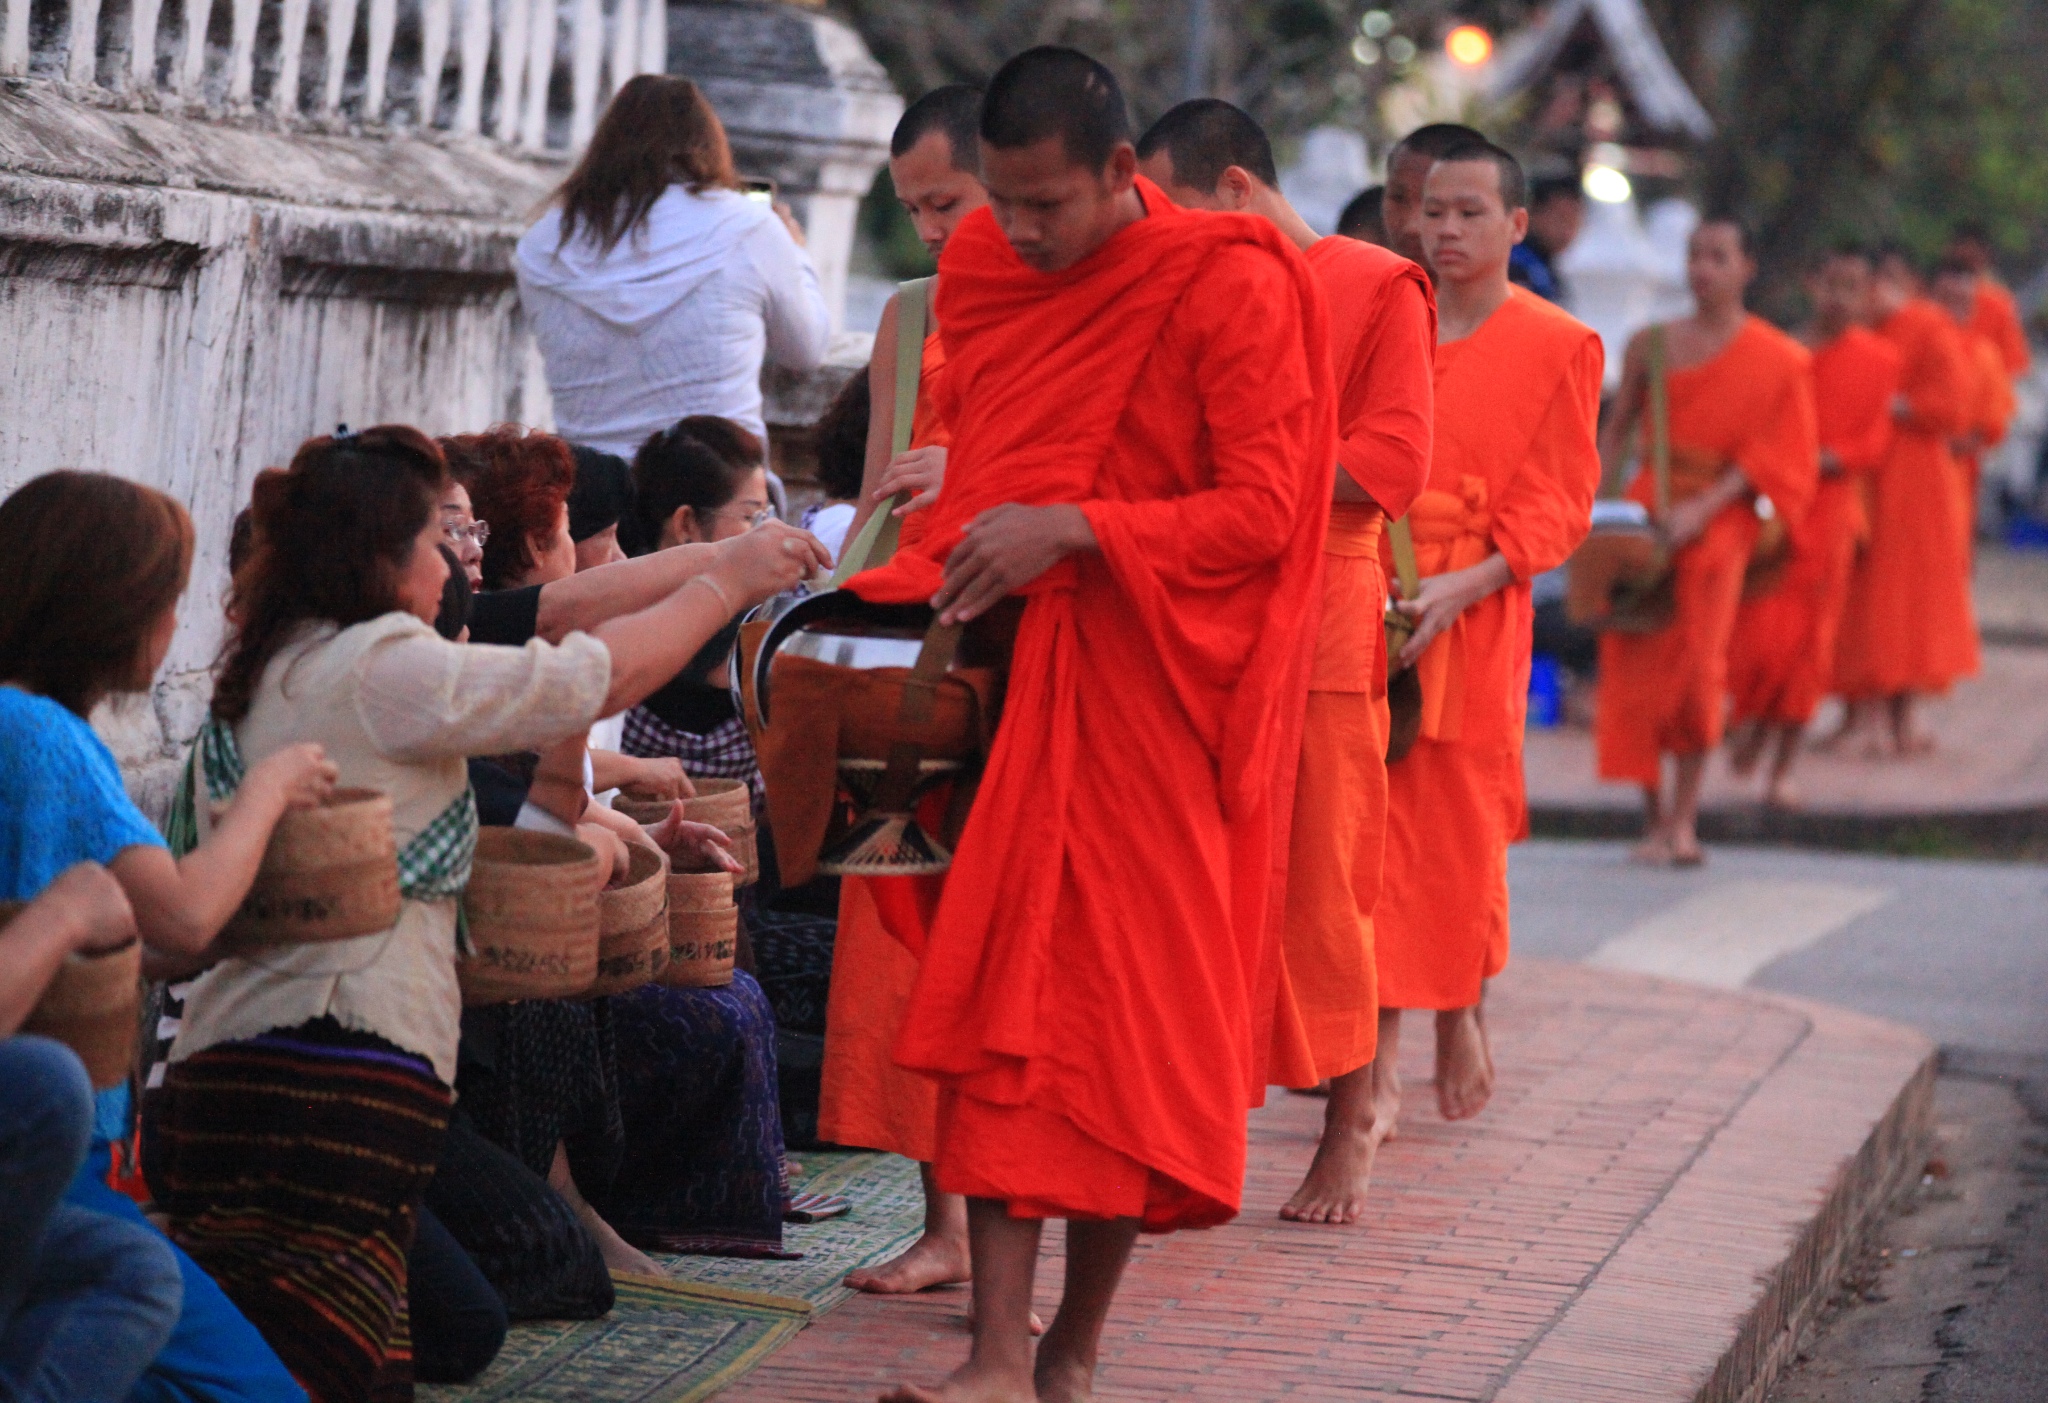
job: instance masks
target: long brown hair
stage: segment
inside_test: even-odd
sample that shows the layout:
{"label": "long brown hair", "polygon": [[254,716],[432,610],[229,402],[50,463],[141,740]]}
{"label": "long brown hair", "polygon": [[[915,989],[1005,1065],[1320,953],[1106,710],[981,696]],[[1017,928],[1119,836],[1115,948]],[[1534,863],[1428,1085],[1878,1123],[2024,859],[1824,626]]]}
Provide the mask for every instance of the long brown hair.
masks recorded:
{"label": "long brown hair", "polygon": [[287,469],[259,473],[252,494],[253,549],[233,578],[228,611],[234,629],[225,645],[212,703],[213,715],[229,723],[246,717],[264,669],[300,623],[316,619],[347,627],[402,608],[397,586],[418,535],[435,516],[448,478],[441,452],[431,439],[411,427],[386,425],[343,436],[321,436],[302,443]]}
{"label": "long brown hair", "polygon": [[82,717],[108,692],[145,690],[144,649],[153,628],[175,604],[187,584],[193,554],[194,527],[182,504],[154,489],[106,474],[60,469],[32,479],[0,503],[0,678],[57,702]]}
{"label": "long brown hair", "polygon": [[581,227],[607,253],[642,223],[662,193],[678,182],[695,194],[710,188],[739,188],[730,148],[722,123],[701,90],[687,78],[645,73],[629,80],[611,100],[581,159],[555,194],[562,207],[559,247],[565,246]]}

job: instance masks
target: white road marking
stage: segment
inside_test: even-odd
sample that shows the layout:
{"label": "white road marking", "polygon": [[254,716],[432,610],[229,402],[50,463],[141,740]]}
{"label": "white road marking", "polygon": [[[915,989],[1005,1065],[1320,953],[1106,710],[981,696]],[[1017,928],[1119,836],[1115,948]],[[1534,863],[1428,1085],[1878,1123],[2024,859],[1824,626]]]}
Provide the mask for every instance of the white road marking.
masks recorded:
{"label": "white road marking", "polygon": [[1602,945],[1586,962],[1592,965],[1634,971],[1723,988],[1741,987],[1769,963],[1814,943],[1892,901],[1892,889],[1806,881],[1758,879],[1722,882],[1642,921]]}

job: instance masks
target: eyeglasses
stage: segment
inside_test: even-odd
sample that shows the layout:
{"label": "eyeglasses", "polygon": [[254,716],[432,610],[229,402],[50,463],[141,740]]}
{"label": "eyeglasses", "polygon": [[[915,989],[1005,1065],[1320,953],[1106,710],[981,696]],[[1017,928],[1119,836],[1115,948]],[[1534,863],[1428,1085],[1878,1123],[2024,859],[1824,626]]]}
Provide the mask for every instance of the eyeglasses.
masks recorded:
{"label": "eyeglasses", "polygon": [[459,546],[470,542],[480,549],[486,544],[490,533],[488,523],[480,519],[463,524],[455,520],[444,519],[443,526],[444,534],[450,543]]}
{"label": "eyeglasses", "polygon": [[[777,518],[776,508],[771,504],[744,515],[741,519],[747,528],[752,529]],[[729,505],[714,510],[706,515],[717,516],[746,511],[744,506]]]}

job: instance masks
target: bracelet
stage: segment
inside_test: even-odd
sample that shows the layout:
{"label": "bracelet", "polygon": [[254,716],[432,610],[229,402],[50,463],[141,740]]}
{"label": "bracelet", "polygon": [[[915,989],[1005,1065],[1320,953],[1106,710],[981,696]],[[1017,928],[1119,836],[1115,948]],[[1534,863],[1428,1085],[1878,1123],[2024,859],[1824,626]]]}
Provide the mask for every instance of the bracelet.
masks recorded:
{"label": "bracelet", "polygon": [[728,619],[738,612],[726,590],[705,572],[688,578],[685,585],[702,584],[717,596]]}

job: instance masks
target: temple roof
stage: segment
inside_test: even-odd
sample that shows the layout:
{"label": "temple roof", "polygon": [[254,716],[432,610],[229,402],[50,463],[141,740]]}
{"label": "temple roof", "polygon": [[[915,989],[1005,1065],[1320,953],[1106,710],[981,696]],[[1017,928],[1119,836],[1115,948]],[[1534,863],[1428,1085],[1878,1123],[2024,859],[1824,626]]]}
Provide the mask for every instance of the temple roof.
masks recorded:
{"label": "temple roof", "polygon": [[1512,97],[1538,84],[1583,24],[1591,24],[1609,53],[1630,102],[1646,124],[1659,133],[1705,141],[1713,135],[1714,123],[1672,62],[1639,0],[1558,0],[1541,19],[1505,42],[1488,80],[1489,94],[1497,99]]}

